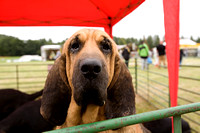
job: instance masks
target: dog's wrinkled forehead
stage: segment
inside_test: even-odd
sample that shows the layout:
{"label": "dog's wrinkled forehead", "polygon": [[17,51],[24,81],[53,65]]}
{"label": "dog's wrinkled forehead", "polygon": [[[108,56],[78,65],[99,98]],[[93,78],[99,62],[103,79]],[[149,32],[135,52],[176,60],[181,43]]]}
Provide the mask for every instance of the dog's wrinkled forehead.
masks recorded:
{"label": "dog's wrinkled forehead", "polygon": [[[116,45],[115,43],[106,32],[100,30],[88,29],[84,29],[80,30],[75,33],[68,39],[64,45],[64,49],[69,48],[71,43],[78,42],[84,43],[88,41],[95,41],[95,42],[100,44],[101,43],[106,43],[112,45],[112,48],[115,52],[117,49]],[[73,46],[76,47],[76,45]]]}
{"label": "dog's wrinkled forehead", "polygon": [[72,39],[73,39],[78,36],[79,39],[84,42],[90,39],[92,39],[97,42],[101,41],[105,38],[109,39],[110,41],[111,39],[108,34],[100,30],[87,29],[83,29],[78,31],[72,36],[71,40]]}

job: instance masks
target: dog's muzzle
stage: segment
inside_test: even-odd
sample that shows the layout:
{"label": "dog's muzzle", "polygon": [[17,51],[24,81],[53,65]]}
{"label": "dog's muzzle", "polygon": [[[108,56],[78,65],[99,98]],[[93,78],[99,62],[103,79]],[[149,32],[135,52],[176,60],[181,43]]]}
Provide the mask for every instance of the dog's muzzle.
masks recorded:
{"label": "dog's muzzle", "polygon": [[108,78],[107,67],[106,69],[105,64],[101,59],[95,58],[87,58],[83,59],[80,59],[78,63],[77,61],[76,67],[77,69],[74,70],[72,81],[74,88],[74,97],[77,104],[81,106],[91,104],[99,105],[100,106],[104,105],[107,95],[107,90]]}

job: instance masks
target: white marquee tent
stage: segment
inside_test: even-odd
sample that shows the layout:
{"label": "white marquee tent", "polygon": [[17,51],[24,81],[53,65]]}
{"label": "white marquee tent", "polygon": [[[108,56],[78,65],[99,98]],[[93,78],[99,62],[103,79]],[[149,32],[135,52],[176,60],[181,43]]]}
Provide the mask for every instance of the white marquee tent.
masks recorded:
{"label": "white marquee tent", "polygon": [[51,53],[52,52],[56,52],[55,55],[54,59],[55,58],[58,57],[60,54],[61,46],[59,45],[45,45],[41,46],[41,52],[42,60],[44,61],[48,60]]}

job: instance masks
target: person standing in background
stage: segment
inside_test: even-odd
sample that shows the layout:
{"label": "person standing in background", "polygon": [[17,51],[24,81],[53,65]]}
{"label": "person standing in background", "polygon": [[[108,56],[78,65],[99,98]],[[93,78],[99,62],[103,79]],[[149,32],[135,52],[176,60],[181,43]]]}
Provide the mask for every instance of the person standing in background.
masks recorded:
{"label": "person standing in background", "polygon": [[143,42],[145,41],[141,41],[141,43],[138,47],[138,53],[141,59],[142,70],[147,69],[148,65],[147,63],[147,59],[149,54],[149,49],[146,43]]}
{"label": "person standing in background", "polygon": [[183,49],[180,49],[180,59],[179,66],[181,66],[182,62],[183,55],[184,57],[185,55]]}
{"label": "person standing in background", "polygon": [[166,65],[166,60],[165,62],[166,59],[165,54],[166,56],[165,47],[163,44],[163,41],[160,41],[160,45],[159,43],[156,48],[157,48],[159,58],[158,67],[160,68],[162,62],[165,68]]}
{"label": "person standing in background", "polygon": [[128,67],[130,56],[130,52],[131,52],[129,47],[127,45],[123,50],[122,55],[125,61],[126,66]]}

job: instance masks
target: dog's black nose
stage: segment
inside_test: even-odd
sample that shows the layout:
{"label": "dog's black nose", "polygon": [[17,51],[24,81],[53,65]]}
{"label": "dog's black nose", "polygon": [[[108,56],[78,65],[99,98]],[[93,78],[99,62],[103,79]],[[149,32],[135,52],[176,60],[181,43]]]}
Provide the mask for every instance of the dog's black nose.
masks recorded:
{"label": "dog's black nose", "polygon": [[97,76],[101,71],[102,67],[102,62],[101,64],[100,60],[96,59],[85,59],[81,61],[80,66],[81,71],[85,78],[87,78],[91,80],[92,79],[96,78]]}

